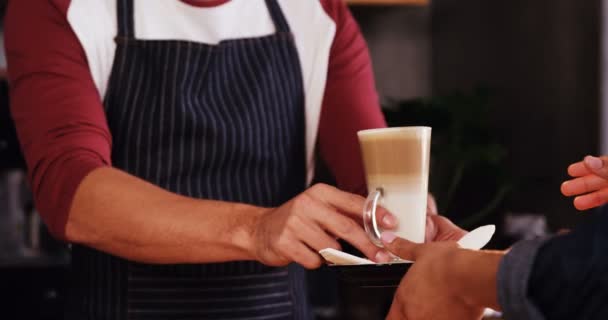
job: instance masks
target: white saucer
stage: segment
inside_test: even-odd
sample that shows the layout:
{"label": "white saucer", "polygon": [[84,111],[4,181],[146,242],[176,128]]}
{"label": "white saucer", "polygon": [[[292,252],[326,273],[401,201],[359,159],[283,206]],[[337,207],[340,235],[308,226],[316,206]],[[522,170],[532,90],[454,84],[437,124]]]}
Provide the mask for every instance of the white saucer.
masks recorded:
{"label": "white saucer", "polygon": [[[487,225],[478,228],[470,232],[458,241],[458,243],[463,249],[479,250],[486,246],[492,238],[496,230],[495,225]],[[328,263],[335,265],[362,265],[377,264],[370,260],[359,257],[337,250],[331,248],[327,248],[319,251],[319,253]],[[400,260],[392,263],[412,263],[412,261]]]}

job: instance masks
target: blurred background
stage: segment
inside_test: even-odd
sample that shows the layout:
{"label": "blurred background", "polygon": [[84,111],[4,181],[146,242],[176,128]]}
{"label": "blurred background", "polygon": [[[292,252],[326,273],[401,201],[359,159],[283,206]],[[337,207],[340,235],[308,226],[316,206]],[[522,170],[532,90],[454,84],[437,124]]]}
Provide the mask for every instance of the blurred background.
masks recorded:
{"label": "blurred background", "polygon": [[[608,152],[608,112],[608,102],[603,95],[608,68],[605,63],[603,31],[608,29],[607,6],[600,0],[513,0],[504,2],[477,0],[358,0],[348,1],[369,45],[374,65],[377,84],[387,119],[391,125],[429,125],[433,127],[433,157],[430,189],[435,195],[442,213],[467,229],[492,222],[500,228],[490,247],[504,249],[516,240],[549,234],[575,225],[582,215],[559,192],[560,183],[566,178],[566,166],[588,155]],[[51,241],[37,216],[24,180],[24,167],[8,112],[8,86],[2,79],[0,89],[0,311],[26,319],[60,319],[64,293],[64,278],[70,269],[65,246]],[[311,272],[309,284],[318,319],[382,319],[390,302],[393,288],[361,288],[340,281],[330,269]],[[6,63],[1,49],[0,69],[5,70]]]}

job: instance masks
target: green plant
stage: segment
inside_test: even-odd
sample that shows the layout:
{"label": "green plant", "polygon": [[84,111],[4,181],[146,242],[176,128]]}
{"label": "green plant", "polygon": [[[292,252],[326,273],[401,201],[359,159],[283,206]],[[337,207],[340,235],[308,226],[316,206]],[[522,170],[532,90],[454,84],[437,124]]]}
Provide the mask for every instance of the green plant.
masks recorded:
{"label": "green plant", "polygon": [[[430,189],[436,197],[442,213],[457,219],[460,225],[467,227],[473,226],[489,215],[494,214],[512,189],[512,180],[504,164],[507,153],[507,149],[499,140],[490,123],[490,92],[485,89],[476,89],[471,94],[460,93],[421,99],[402,101],[388,101],[383,108],[389,126],[400,126],[421,125],[433,127],[431,158],[431,166]],[[460,217],[455,216],[454,210],[462,213]]]}

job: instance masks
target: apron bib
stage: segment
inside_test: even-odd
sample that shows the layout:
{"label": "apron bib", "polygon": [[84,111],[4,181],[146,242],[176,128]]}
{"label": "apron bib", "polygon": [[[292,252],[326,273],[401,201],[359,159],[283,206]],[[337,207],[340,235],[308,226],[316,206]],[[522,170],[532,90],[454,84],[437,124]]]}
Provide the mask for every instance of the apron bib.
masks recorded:
{"label": "apron bib", "polygon": [[[195,198],[240,202],[267,207],[279,206],[305,189],[305,133],[304,94],[298,53],[288,24],[276,0],[265,1],[277,31],[272,35],[255,38],[225,40],[216,45],[174,40],[140,40],[135,37],[133,0],[117,0],[118,28],[116,55],[104,104],[109,127],[113,137],[112,156],[113,166],[176,193]],[[83,246],[73,246],[72,287],[68,305],[68,318],[75,319],[310,319],[304,283],[304,270],[294,265],[284,268],[268,267],[256,262],[237,262],[197,265],[150,265],[131,262]]]}

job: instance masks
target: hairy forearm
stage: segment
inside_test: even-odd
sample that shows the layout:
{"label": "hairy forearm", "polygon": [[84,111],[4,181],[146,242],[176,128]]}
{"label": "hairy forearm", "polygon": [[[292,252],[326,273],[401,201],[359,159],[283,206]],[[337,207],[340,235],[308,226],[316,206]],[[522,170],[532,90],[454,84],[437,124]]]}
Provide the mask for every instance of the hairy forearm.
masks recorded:
{"label": "hairy forearm", "polygon": [[504,253],[500,251],[482,251],[462,250],[455,256],[454,265],[455,275],[453,279],[455,284],[454,288],[457,294],[464,299],[467,304],[475,306],[492,308],[496,310],[500,310],[497,295],[497,276],[499,265]]}
{"label": "hairy forearm", "polygon": [[239,260],[253,260],[252,249],[251,230],[258,218],[267,209],[241,204],[188,198],[171,193],[140,179],[113,168],[99,168],[90,173],[81,183],[75,195],[66,227],[66,235],[69,241],[82,244],[131,260],[149,263],[203,263]]}

